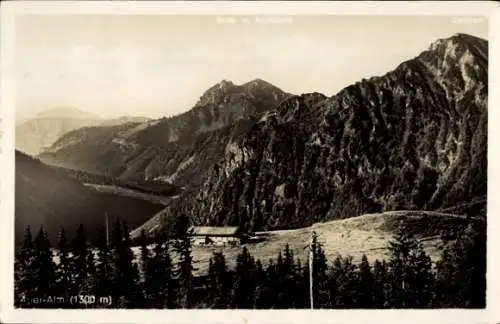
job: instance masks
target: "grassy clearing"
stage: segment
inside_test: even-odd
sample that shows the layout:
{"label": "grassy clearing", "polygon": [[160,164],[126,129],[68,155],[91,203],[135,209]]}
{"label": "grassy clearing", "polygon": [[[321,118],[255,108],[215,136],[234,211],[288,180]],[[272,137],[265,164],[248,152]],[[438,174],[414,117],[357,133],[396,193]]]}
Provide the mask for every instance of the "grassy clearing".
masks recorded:
{"label": "grassy clearing", "polygon": [[[404,213],[397,214],[389,213],[382,213],[378,214],[372,214],[346,219],[316,224],[313,226],[314,230],[319,236],[319,240],[323,244],[327,258],[332,261],[337,254],[346,255],[351,255],[355,261],[359,261],[364,253],[367,257],[372,263],[375,259],[383,259],[388,258],[387,247],[393,236],[399,226],[394,226],[397,224],[405,226],[407,222],[414,221],[413,217],[422,218],[426,216],[405,216]],[[440,250],[443,244],[440,238],[435,236],[421,235],[423,247],[433,260],[437,260],[440,254]]]}
{"label": "grassy clearing", "polygon": [[[434,261],[438,259],[444,243],[437,235],[428,235],[437,232],[442,226],[448,226],[454,221],[460,221],[462,217],[451,214],[404,211],[362,215],[351,218],[315,224],[310,227],[298,229],[263,232],[257,232],[256,234],[266,239],[262,242],[251,244],[245,244],[251,254],[256,258],[267,264],[269,259],[276,259],[278,253],[288,243],[290,248],[303,264],[308,263],[308,247],[313,229],[319,235],[319,239],[322,244],[329,262],[333,261],[337,254],[352,256],[355,263],[359,261],[364,253],[372,263],[375,259],[382,259],[387,258],[387,246],[397,229],[403,226],[409,227],[418,224],[433,228],[432,232],[427,228],[419,227],[413,230],[421,239],[424,248]],[[208,267],[208,262],[214,251],[221,251],[225,254],[228,264],[232,269],[235,265],[237,255],[241,250],[243,246],[233,247],[196,247],[192,250],[197,274],[205,273]],[[135,252],[138,256],[139,250],[134,247]]]}

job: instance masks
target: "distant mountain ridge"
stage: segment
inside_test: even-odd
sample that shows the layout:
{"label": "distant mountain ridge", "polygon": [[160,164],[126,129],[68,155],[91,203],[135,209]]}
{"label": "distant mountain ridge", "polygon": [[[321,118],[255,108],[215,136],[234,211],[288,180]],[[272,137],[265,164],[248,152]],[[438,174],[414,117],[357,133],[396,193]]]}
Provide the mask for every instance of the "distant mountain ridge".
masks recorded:
{"label": "distant mountain ridge", "polygon": [[69,107],[59,107],[38,114],[34,117],[16,126],[16,148],[23,152],[33,156],[37,155],[48,148],[62,136],[67,133],[78,128],[91,126],[106,125],[110,126],[128,123],[144,122],[148,120],[146,117],[134,117],[126,116],[109,119],[104,119],[97,115],[92,113]]}
{"label": "distant mountain ridge", "polygon": [[[204,169],[200,170],[196,166],[201,163],[208,166],[207,159],[214,162],[222,157],[222,155],[209,155],[218,150],[214,147],[227,140],[220,135],[234,132],[241,126],[275,107],[291,95],[260,79],[256,79],[241,85],[224,80],[205,91],[192,109],[178,116],[119,127],[100,127],[89,129],[83,129],[67,134],[61,138],[48,150],[40,155],[41,160],[49,164],[101,174],[108,174],[125,180],[140,179],[161,179],[184,186],[191,182],[194,173],[205,174]],[[206,138],[212,138],[215,142],[207,144]],[[200,142],[205,142],[204,147],[198,146]]]}
{"label": "distant mountain ridge", "polygon": [[74,107],[55,107],[57,108],[50,109],[39,113],[30,119],[43,119],[47,118],[52,119],[57,118],[80,119],[85,119],[96,120],[103,119],[99,115],[89,112],[78,109]]}
{"label": "distant mountain ridge", "polygon": [[308,226],[316,222],[351,217],[367,213],[396,210],[440,210],[481,200],[483,204],[462,212],[467,213],[485,213],[487,151],[488,41],[464,34],[457,34],[449,38],[438,40],[414,59],[402,63],[395,69],[382,76],[365,79],[343,89],[335,96],[328,98],[318,93],[295,96],[283,101],[277,109],[269,112],[250,128],[248,133],[227,145],[224,158],[210,170],[210,174],[203,187],[187,192],[141,228],[146,229],[159,224],[170,217],[183,213],[190,215],[197,224],[210,225],[241,225],[253,230],[279,229]]}

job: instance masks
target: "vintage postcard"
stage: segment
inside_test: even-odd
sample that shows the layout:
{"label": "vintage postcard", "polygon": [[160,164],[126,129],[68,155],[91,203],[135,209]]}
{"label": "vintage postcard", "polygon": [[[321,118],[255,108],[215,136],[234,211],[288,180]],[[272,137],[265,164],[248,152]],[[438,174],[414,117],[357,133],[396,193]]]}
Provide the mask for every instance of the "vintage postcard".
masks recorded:
{"label": "vintage postcard", "polygon": [[2,273],[1,320],[6,323],[109,322],[216,323],[392,322],[413,321],[492,323],[499,320],[499,267],[494,253],[498,243],[495,194],[495,129],[499,95],[494,93],[499,53],[493,32],[498,29],[498,6],[488,2],[450,3],[194,2],[18,2],[2,3],[2,105],[1,185]]}

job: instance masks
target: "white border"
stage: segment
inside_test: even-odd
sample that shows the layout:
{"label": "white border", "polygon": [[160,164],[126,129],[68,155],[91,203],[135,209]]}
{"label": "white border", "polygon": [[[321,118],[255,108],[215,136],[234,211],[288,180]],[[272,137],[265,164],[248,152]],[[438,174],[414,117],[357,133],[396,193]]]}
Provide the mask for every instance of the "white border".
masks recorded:
{"label": "white border", "polygon": [[[13,1],[1,3],[1,104],[0,112],[2,120],[0,193],[0,228],[2,241],[0,289],[0,321],[7,323],[67,323],[71,322],[88,323],[106,323],[110,322],[133,323],[147,322],[156,323],[257,323],[287,323],[366,322],[397,323],[415,322],[458,323],[500,323],[500,317],[494,306],[500,307],[500,267],[495,254],[500,245],[500,228],[499,223],[500,199],[495,199],[495,186],[498,182],[500,174],[495,168],[500,141],[498,108],[500,110],[500,96],[497,92],[499,75],[492,72],[498,72],[498,61],[500,57],[500,46],[497,35],[492,32],[500,30],[500,16],[497,3],[491,2],[309,2],[304,1],[288,2],[269,2],[253,1],[229,2],[213,1],[192,2],[182,1],[162,2],[158,1],[120,2],[96,1]],[[13,44],[14,34],[13,25],[14,17],[20,14],[79,14],[216,15],[322,15],[326,14],[359,15],[433,15],[460,16],[484,15],[489,19],[489,109],[488,190],[488,214],[488,218],[487,310],[380,310],[376,311],[358,310],[289,310],[271,311],[255,310],[251,311],[211,310],[36,310],[13,310],[13,275],[14,171],[14,81],[13,77],[14,61]]]}

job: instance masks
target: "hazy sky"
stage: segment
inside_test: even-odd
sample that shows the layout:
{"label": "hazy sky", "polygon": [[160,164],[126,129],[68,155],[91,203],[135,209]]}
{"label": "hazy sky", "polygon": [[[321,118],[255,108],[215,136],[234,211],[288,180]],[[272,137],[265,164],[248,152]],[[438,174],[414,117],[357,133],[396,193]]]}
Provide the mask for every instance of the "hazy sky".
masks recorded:
{"label": "hazy sky", "polygon": [[344,87],[363,78],[386,73],[404,60],[414,57],[424,50],[435,40],[461,32],[487,38],[487,20],[459,21],[451,17],[325,16],[293,17],[293,21],[271,24],[255,23],[254,17],[250,17],[251,24],[235,23],[222,23],[214,16],[128,16],[108,15],[46,16],[25,16],[16,20],[16,69],[18,78],[16,84],[16,110],[19,118],[25,118],[41,111],[61,106],[71,106],[107,117],[123,115],[136,115],[156,117],[176,114],[190,109],[206,89],[224,79],[240,84],[255,78],[261,78],[291,93],[318,91],[332,96]]}

